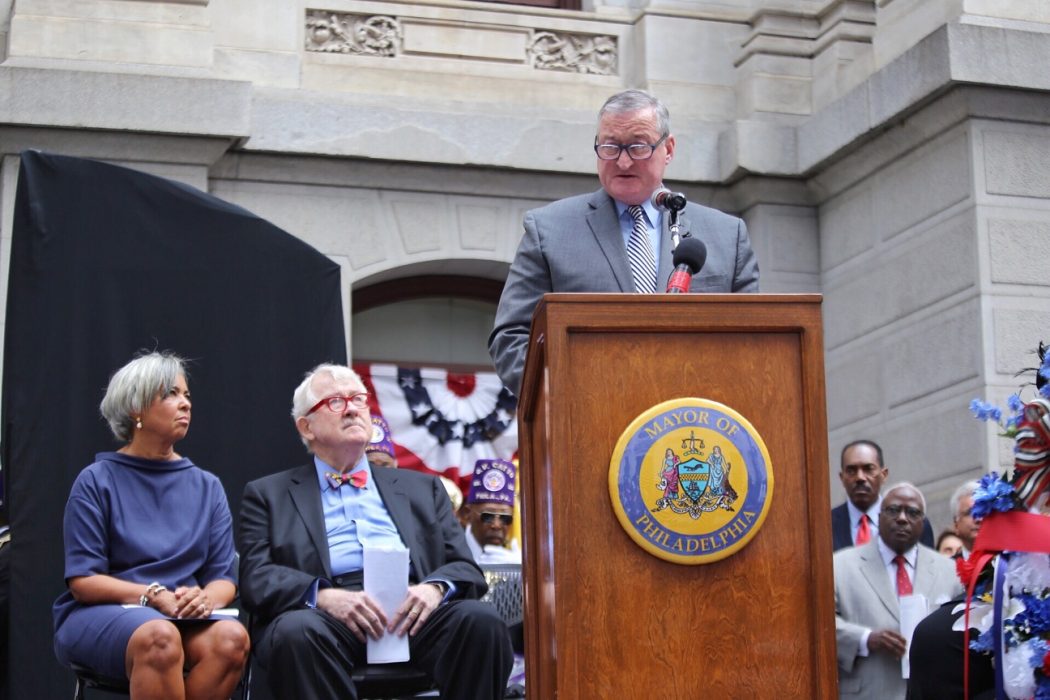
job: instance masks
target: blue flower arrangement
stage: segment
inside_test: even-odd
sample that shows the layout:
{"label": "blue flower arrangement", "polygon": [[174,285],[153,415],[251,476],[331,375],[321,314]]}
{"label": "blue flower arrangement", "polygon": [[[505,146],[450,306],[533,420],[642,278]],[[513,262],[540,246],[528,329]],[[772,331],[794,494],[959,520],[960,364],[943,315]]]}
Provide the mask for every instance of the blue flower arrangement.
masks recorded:
{"label": "blue flower arrangement", "polygon": [[[958,562],[961,579],[974,581],[974,597],[969,601],[971,625],[979,634],[971,638],[970,649],[993,657],[1001,690],[1010,700],[1050,700],[1050,545],[1049,541],[1045,551],[998,551],[997,557],[981,559],[989,562],[980,572],[972,562]],[[981,478],[973,494],[972,516],[979,521],[1013,512],[1037,512],[1040,505],[1045,505],[1049,483],[1047,455],[1050,451],[1050,348],[1040,343],[1038,353],[1040,364],[1035,370],[1038,396],[1027,405],[1016,392],[1008,398],[1006,415],[999,406],[974,398],[969,407],[976,419],[998,423],[1002,436],[1014,439],[1015,465],[1010,479],[993,472]],[[992,578],[999,578],[1003,595],[997,601]],[[995,625],[995,609],[1000,612],[1001,625]],[[979,536],[976,549],[982,548]]]}

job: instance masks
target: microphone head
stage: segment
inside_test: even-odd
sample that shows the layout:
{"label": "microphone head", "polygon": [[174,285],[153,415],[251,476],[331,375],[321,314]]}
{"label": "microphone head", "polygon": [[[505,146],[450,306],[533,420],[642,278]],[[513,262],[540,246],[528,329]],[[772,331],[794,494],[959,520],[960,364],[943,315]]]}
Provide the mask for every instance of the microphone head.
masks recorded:
{"label": "microphone head", "polygon": [[664,208],[664,202],[666,197],[672,193],[668,188],[661,186],[651,194],[651,204],[657,208]]}
{"label": "microphone head", "polygon": [[692,237],[687,237],[682,239],[673,252],[673,264],[676,268],[680,265],[687,265],[691,275],[696,275],[702,268],[706,261],[707,253],[706,245],[700,240]]}
{"label": "microphone head", "polygon": [[687,200],[684,194],[673,192],[665,187],[660,187],[651,196],[651,202],[654,207],[674,212],[682,211],[686,206]]}

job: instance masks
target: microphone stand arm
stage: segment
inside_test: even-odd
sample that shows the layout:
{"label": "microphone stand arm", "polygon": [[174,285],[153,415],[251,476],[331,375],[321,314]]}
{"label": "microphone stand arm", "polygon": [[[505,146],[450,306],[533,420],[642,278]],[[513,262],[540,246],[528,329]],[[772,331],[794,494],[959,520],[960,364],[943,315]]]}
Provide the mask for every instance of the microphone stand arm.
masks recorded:
{"label": "microphone stand arm", "polygon": [[[679,244],[681,239],[681,225],[679,220],[680,212],[676,210],[669,210],[669,230],[671,235],[672,247],[672,254]],[[684,235],[689,236],[688,232]]]}

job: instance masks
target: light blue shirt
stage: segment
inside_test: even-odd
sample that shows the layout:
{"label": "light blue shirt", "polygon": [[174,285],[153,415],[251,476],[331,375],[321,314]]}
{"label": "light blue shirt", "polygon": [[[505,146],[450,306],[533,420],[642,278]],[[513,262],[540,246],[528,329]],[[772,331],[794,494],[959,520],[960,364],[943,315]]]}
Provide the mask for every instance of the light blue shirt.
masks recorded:
{"label": "light blue shirt", "polygon": [[383,502],[373,481],[370,467],[364,455],[351,471],[351,474],[361,471],[368,472],[368,481],[364,487],[357,488],[347,484],[337,489],[324,474],[337,471],[315,456],[314,461],[321,490],[321,498],[332,571],[335,576],[363,569],[363,547],[407,549]]}
{"label": "light blue shirt", "polygon": [[[325,473],[338,471],[314,455],[314,462],[321,492],[322,507],[333,575],[338,576],[351,572],[363,570],[363,550],[365,546],[407,549],[374,483],[372,472],[365,454],[349,473],[362,471],[369,473],[365,487],[357,488],[348,483],[336,489]],[[302,603],[311,608],[315,607],[319,589],[331,587],[331,582],[319,578],[314,580],[304,593]],[[448,587],[442,602],[452,599],[458,590],[455,584],[445,578],[429,577],[422,582],[440,581]]]}
{"label": "light blue shirt", "polygon": [[[650,245],[653,251],[656,268],[659,271],[660,263],[660,251],[659,247],[661,226],[661,211],[653,205],[650,197],[641,206],[646,216]],[[628,206],[617,200],[614,200],[618,213],[621,230],[626,250],[626,246],[634,227],[634,218],[628,211]],[[662,291],[659,279],[657,292]]]}

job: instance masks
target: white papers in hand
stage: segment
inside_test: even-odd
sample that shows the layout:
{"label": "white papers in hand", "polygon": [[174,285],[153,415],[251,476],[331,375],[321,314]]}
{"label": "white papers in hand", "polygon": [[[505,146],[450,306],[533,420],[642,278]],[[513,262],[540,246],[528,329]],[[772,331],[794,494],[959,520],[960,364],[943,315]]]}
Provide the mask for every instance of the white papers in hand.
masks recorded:
{"label": "white papers in hand", "polygon": [[909,655],[911,642],[914,631],[919,622],[927,616],[928,610],[928,604],[924,595],[917,594],[899,597],[900,609],[900,633],[907,641],[907,647],[904,655],[901,660],[902,678],[908,679],[910,675]]}
{"label": "white papers in hand", "polygon": [[[363,549],[363,590],[377,602],[389,622],[407,594],[409,563],[409,553],[407,549],[369,548]],[[391,663],[408,661],[410,657],[409,651],[408,636],[399,637],[394,633],[387,632],[378,640],[368,639],[367,648],[367,664]]]}

